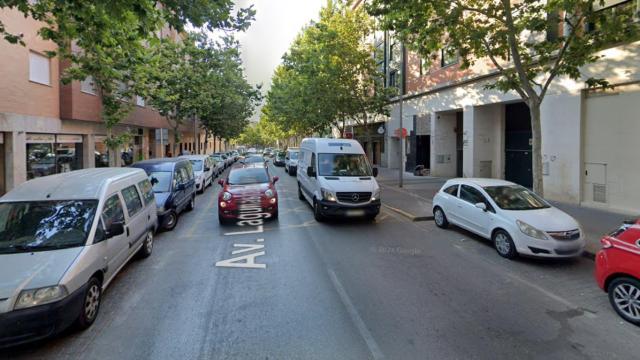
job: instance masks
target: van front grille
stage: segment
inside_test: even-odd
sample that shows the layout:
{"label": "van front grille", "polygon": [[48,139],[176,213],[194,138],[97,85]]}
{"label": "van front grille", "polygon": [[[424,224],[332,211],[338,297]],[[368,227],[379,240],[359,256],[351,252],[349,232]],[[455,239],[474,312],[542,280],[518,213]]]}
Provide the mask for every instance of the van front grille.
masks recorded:
{"label": "van front grille", "polygon": [[354,203],[352,204],[361,203],[365,203],[370,201],[372,193],[370,192],[338,192],[336,195],[339,202],[346,203]]}

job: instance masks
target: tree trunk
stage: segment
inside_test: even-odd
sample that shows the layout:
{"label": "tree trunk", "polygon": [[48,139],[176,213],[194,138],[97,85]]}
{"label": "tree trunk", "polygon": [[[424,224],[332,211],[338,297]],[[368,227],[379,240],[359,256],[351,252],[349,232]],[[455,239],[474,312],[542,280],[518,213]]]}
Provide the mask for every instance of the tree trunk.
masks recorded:
{"label": "tree trunk", "polygon": [[366,155],[372,165],[373,163],[373,153],[372,155],[373,150],[372,141],[368,120],[366,112],[364,115],[364,121],[363,121],[365,133],[365,137],[366,145],[365,149]]}
{"label": "tree trunk", "polygon": [[532,153],[533,189],[539,196],[544,196],[543,178],[542,169],[542,137],[541,130],[540,107],[541,103],[536,101],[530,101],[529,104],[531,118],[532,132]]}

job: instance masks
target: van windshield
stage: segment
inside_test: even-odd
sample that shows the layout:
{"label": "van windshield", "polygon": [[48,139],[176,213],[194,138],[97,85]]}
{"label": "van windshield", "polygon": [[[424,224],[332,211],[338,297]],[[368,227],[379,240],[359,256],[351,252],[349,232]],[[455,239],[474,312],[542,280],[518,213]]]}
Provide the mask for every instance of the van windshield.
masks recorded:
{"label": "van windshield", "polygon": [[98,200],[63,200],[59,201],[36,201],[0,203],[0,254],[43,251],[83,246],[85,244],[92,225],[98,203]]}
{"label": "van windshield", "polygon": [[372,176],[372,171],[365,156],[361,154],[319,154],[319,160],[318,164],[319,168],[319,175],[324,176],[341,176],[345,177],[350,176],[356,177],[363,176]]}
{"label": "van windshield", "polygon": [[155,172],[150,172],[148,176],[153,188],[153,191],[157,193],[162,192],[169,192],[171,187],[171,177],[172,173],[168,171],[159,171]]}
{"label": "van windshield", "polygon": [[297,151],[291,151],[289,156],[291,160],[297,160],[298,158],[298,156],[299,152]]}

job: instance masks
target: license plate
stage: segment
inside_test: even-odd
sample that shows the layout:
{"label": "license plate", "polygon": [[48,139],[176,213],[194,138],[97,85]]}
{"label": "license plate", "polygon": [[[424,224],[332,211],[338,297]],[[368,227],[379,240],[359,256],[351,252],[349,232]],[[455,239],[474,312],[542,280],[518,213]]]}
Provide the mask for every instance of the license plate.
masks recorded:
{"label": "license plate", "polygon": [[346,215],[351,217],[351,216],[355,217],[358,216],[362,216],[365,214],[364,210],[358,209],[356,210],[348,210],[346,211]]}

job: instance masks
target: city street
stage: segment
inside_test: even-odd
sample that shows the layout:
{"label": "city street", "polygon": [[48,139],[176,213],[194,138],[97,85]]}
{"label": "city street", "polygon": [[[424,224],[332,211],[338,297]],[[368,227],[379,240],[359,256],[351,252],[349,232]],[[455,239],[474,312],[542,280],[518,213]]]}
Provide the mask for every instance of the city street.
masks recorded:
{"label": "city street", "polygon": [[218,225],[216,200],[220,186],[215,183],[196,199],[196,210],[182,214],[175,230],[157,234],[153,254],[146,260],[136,260],[127,265],[107,289],[96,324],[84,332],[68,331],[52,339],[0,354],[0,359],[424,359],[603,359],[637,359],[640,330],[617,316],[593,278],[594,261],[583,257],[567,261],[523,259],[512,261],[500,258],[490,243],[460,229],[441,230],[431,221],[413,222],[383,207],[375,222],[347,218],[317,224],[310,206],[298,198],[295,178],[270,165],[270,171],[281,179],[276,185],[280,201],[279,220],[267,221],[262,228]]}

